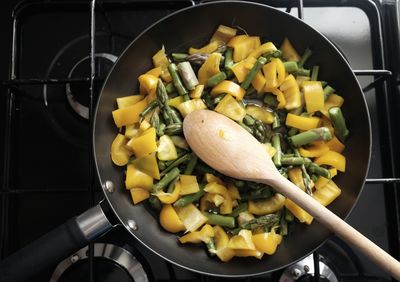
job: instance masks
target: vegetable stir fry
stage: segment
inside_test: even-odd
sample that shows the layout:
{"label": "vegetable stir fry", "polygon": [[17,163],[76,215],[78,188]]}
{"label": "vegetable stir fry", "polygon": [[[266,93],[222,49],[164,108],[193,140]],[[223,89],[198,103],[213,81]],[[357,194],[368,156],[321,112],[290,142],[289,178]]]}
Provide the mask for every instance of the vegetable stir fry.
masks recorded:
{"label": "vegetable stir fry", "polygon": [[332,179],[338,172],[345,172],[346,160],[342,153],[345,147],[344,142],[349,134],[341,109],[344,99],[326,82],[319,79],[319,66],[306,63],[313,52],[306,48],[301,57],[287,37],[278,49],[273,42],[261,42],[260,36],[238,35],[236,29],[220,25],[211,38],[210,42],[201,48],[189,48],[186,53],[167,54],[163,46],[152,58],[155,67],[138,77],[140,95],[117,98],[118,109],[111,113],[119,132],[111,146],[111,158],[116,166],[126,166],[126,178],[125,185],[131,194],[134,205],[146,200],[159,214],[159,223],[166,231],[179,234],[179,242],[183,244],[203,244],[210,254],[225,262],[234,257],[254,257],[261,259],[264,254],[273,255],[294,220],[310,225],[313,218],[296,204],[267,185],[235,179],[222,175],[205,164],[191,151],[182,133],[182,121],[190,113],[199,109],[210,109],[222,114],[237,122],[263,145],[281,174],[326,207],[340,195],[341,190]]}

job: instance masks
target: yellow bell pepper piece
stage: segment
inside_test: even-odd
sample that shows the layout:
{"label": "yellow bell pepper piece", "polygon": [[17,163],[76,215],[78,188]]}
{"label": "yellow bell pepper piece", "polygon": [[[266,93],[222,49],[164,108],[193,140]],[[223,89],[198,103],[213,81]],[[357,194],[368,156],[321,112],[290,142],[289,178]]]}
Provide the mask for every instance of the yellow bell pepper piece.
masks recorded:
{"label": "yellow bell pepper piece", "polygon": [[227,44],[228,47],[232,47],[234,50],[233,54],[233,58],[234,62],[238,62],[248,57],[248,56],[253,50],[257,48],[261,45],[260,38],[256,36],[241,35],[233,37]]}
{"label": "yellow bell pepper piece", "polygon": [[256,250],[256,248],[252,240],[252,234],[251,230],[242,229],[238,234],[234,236],[229,240],[228,247],[235,250]]}
{"label": "yellow bell pepper piece", "polygon": [[196,110],[205,109],[207,109],[207,107],[201,99],[192,99],[182,103],[178,106],[178,110],[179,110],[183,117],[185,117],[190,113]]}
{"label": "yellow bell pepper piece", "polygon": [[219,41],[213,41],[202,47],[198,49],[191,47],[190,47],[188,51],[189,55],[196,54],[210,54],[214,52],[218,49],[221,44]]}
{"label": "yellow bell pepper piece", "polygon": [[271,255],[275,253],[278,245],[280,244],[282,240],[282,236],[280,234],[276,234],[273,228],[272,231],[267,233],[263,233],[252,235],[252,239],[257,250],[258,250],[269,255]]}
{"label": "yellow bell pepper piece", "polygon": [[139,134],[139,129],[138,129],[136,124],[131,124],[133,125],[127,125],[125,128],[125,136],[130,139],[131,139],[138,136]]}
{"label": "yellow bell pepper piece", "polygon": [[297,76],[296,79],[296,81],[299,87],[301,87],[302,83],[305,81],[310,81],[310,77],[306,76]]}
{"label": "yellow bell pepper piece", "polygon": [[285,96],[283,92],[276,88],[268,91],[266,91],[266,89],[263,90],[267,92],[270,92],[276,96],[278,103],[277,107],[278,109],[282,109],[285,108],[286,104],[286,101]]}
{"label": "yellow bell pepper piece", "polygon": [[207,183],[211,183],[215,182],[219,184],[224,185],[223,181],[221,179],[214,175],[210,173],[206,173],[205,176],[206,181]]}
{"label": "yellow bell pepper piece", "polygon": [[218,207],[223,203],[225,199],[221,195],[208,193],[204,193],[206,194],[200,199],[200,210],[203,212],[205,212],[209,210],[210,206],[210,204],[212,204],[216,207]]}
{"label": "yellow bell pepper piece", "polygon": [[226,94],[222,100],[220,101],[215,109],[215,111],[224,115],[234,120],[238,121],[242,121],[244,117],[246,114],[246,110],[237,102],[235,98],[233,98],[230,94]]}
{"label": "yellow bell pepper piece", "polygon": [[284,93],[286,102],[285,108],[288,110],[294,109],[300,107],[302,104],[300,92],[299,88],[295,79],[293,75],[289,74],[291,75],[288,75],[280,86],[279,89]]}
{"label": "yellow bell pepper piece", "polygon": [[301,208],[299,206],[289,199],[286,199],[285,202],[285,206],[300,222],[308,224],[308,225],[312,223],[313,219],[313,217],[304,210]]}
{"label": "yellow bell pepper piece", "polygon": [[258,259],[262,259],[264,253],[257,250],[235,250],[235,256],[238,257],[254,257]]}
{"label": "yellow bell pepper piece", "polygon": [[259,57],[264,54],[269,54],[277,50],[276,46],[271,42],[266,42],[258,47],[249,54],[248,57],[253,57],[257,59]]}
{"label": "yellow bell pepper piece", "polygon": [[285,197],[281,194],[280,193],[276,193],[275,195],[270,198],[259,200],[249,201],[248,209],[248,213],[249,212],[256,215],[261,215],[270,214],[275,212],[281,209],[284,205],[285,201]]}
{"label": "yellow bell pepper piece", "polygon": [[239,200],[241,199],[240,194],[238,188],[233,184],[231,183],[229,184],[227,189],[230,196],[232,200]]}
{"label": "yellow bell pepper piece", "polygon": [[266,89],[270,89],[275,88],[279,86],[278,84],[277,75],[277,70],[276,61],[270,61],[269,63],[265,64],[262,68],[265,78],[266,81],[265,86]]}
{"label": "yellow bell pepper piece", "polygon": [[157,161],[155,152],[152,153],[144,156],[143,156],[132,161],[131,164],[133,165],[139,170],[145,173],[158,180],[160,179],[160,175]]}
{"label": "yellow bell pepper piece", "polygon": [[291,182],[304,191],[305,191],[305,188],[302,174],[302,170],[298,167],[293,167],[295,168],[290,169],[287,174]]}
{"label": "yellow bell pepper piece", "polygon": [[288,38],[285,38],[280,48],[280,49],[282,52],[282,57],[287,60],[292,61],[298,61],[300,60],[300,56],[292,45]]}
{"label": "yellow bell pepper piece", "polygon": [[327,142],[326,143],[326,144],[332,152],[333,151],[338,152],[338,153],[342,153],[345,148],[345,145],[339,141],[337,137],[335,135],[332,139]]}
{"label": "yellow bell pepper piece", "polygon": [[182,96],[178,96],[174,98],[168,100],[168,105],[173,107],[177,109],[178,109],[178,106],[184,102],[184,101]]}
{"label": "yellow bell pepper piece", "polygon": [[144,120],[141,122],[139,127],[142,132],[143,132],[150,128],[151,126],[151,124],[146,120]]}
{"label": "yellow bell pepper piece", "polygon": [[[315,184],[315,188],[318,190],[321,189],[332,180],[321,176],[319,176]],[[335,168],[331,168],[330,170],[329,168],[330,175],[331,173],[331,178],[332,178],[337,175],[337,170]]]}
{"label": "yellow bell pepper piece", "polygon": [[161,136],[158,143],[157,154],[157,158],[162,161],[166,161],[173,160],[177,159],[178,155],[174,144],[171,138],[167,135],[162,135],[164,136]]}
{"label": "yellow bell pepper piece", "polygon": [[190,91],[189,95],[191,99],[200,99],[203,93],[204,87],[204,85],[200,84],[198,84],[194,89]]}
{"label": "yellow bell pepper piece", "polygon": [[278,58],[273,58],[272,61],[275,62],[276,68],[277,82],[279,87],[282,83],[283,83],[286,77],[286,71],[283,62]]}
{"label": "yellow bell pepper piece", "polygon": [[302,130],[308,130],[312,129],[317,128],[320,122],[320,119],[316,117],[311,117],[301,116],[295,115],[291,113],[288,113],[285,124],[288,126],[296,128]]}
{"label": "yellow bell pepper piece", "polygon": [[143,156],[157,151],[156,134],[156,132],[154,128],[149,128],[148,130],[144,132],[141,136],[132,139],[128,142],[128,146],[132,149],[135,154],[136,157],[139,158]]}
{"label": "yellow bell pepper piece", "polygon": [[315,113],[313,112],[324,110],[324,98],[323,89],[320,81],[304,81],[301,86],[304,96],[306,108],[308,113]]}
{"label": "yellow bell pepper piece", "polygon": [[133,202],[135,205],[143,201],[144,200],[148,199],[150,196],[150,195],[149,191],[141,188],[132,188],[134,189],[130,189],[131,195]]}
{"label": "yellow bell pepper piece", "polygon": [[264,123],[271,124],[273,121],[274,117],[272,113],[258,106],[252,105],[250,105],[246,107],[246,113],[252,117],[256,119],[260,120]]}
{"label": "yellow bell pepper piece", "polygon": [[152,57],[153,63],[155,67],[161,67],[161,78],[166,82],[171,82],[172,80],[172,78],[168,70],[168,65],[170,64],[165,52],[164,46],[162,46],[162,48]]}
{"label": "yellow bell pepper piece", "polygon": [[168,204],[164,205],[163,205],[162,209],[161,209],[159,218],[160,224],[165,230],[170,232],[175,233],[182,231],[186,229],[184,225],[180,219],[179,219],[178,215],[174,209],[172,205]]}
{"label": "yellow bell pepper piece", "polygon": [[217,183],[213,182],[215,183],[210,183],[206,185],[204,191],[211,193],[220,195],[225,199],[223,203],[221,204],[220,209],[220,213],[223,214],[230,214],[232,211],[232,199],[226,187]]}
{"label": "yellow bell pepper piece", "polygon": [[214,235],[214,230],[212,226],[208,224],[206,224],[198,231],[194,231],[187,234],[179,238],[180,243],[202,243],[200,242],[208,243]]}
{"label": "yellow bell pepper piece", "polygon": [[195,175],[181,175],[180,178],[180,182],[181,186],[180,195],[184,195],[191,194],[198,192],[200,189]]}
{"label": "yellow bell pepper piece", "polygon": [[341,154],[334,151],[329,151],[327,152],[321,156],[315,159],[314,162],[319,165],[329,165],[334,167],[338,170],[342,172],[345,172],[346,165],[346,161],[345,157]]}
{"label": "yellow bell pepper piece", "polygon": [[127,108],[125,107],[131,106],[142,100],[145,97],[141,95],[132,95],[130,96],[120,97],[116,99],[118,107],[118,109]]}
{"label": "yellow bell pepper piece", "polygon": [[155,76],[157,78],[159,78],[162,72],[162,68],[160,66],[158,67],[153,68],[146,72],[146,74],[149,74]]}
{"label": "yellow bell pepper piece", "polygon": [[198,72],[198,76],[199,84],[205,85],[208,79],[214,75],[220,72],[219,65],[220,67],[220,63],[222,56],[220,53],[212,53],[202,65],[199,70]]}
{"label": "yellow bell pepper piece", "polygon": [[139,85],[140,93],[143,94],[150,94],[150,93],[155,91],[157,87],[158,82],[158,78],[155,76],[146,73],[139,76],[138,81],[139,79]]}
{"label": "yellow bell pepper piece", "polygon": [[221,261],[226,262],[233,258],[235,254],[235,251],[229,248],[228,249],[229,238],[228,236],[222,227],[218,226],[213,226],[214,232],[214,238],[216,249],[216,254]]}
{"label": "yellow bell pepper piece", "polygon": [[227,93],[233,96],[238,100],[242,100],[245,94],[245,90],[239,85],[232,81],[226,80],[224,80],[214,87],[212,89],[210,93],[212,96],[216,96],[222,94]]}
{"label": "yellow bell pepper piece", "polygon": [[128,140],[125,136],[121,134],[117,134],[111,145],[111,158],[114,164],[118,166],[123,166],[127,164],[132,153],[126,146]]}
{"label": "yellow bell pepper piece", "polygon": [[329,118],[329,115],[328,110],[332,107],[340,107],[343,105],[344,101],[343,97],[340,96],[336,94],[330,94],[325,101],[324,108],[324,110],[321,110],[321,114],[322,113],[327,117]]}
{"label": "yellow bell pepper piece", "polygon": [[317,200],[319,202],[324,206],[326,206],[333,202],[341,193],[341,189],[331,180],[324,186],[313,193],[313,198]]}
{"label": "yellow bell pepper piece", "polygon": [[244,60],[234,64],[231,68],[231,70],[234,74],[239,83],[243,82],[247,76],[249,72],[249,69],[245,67],[246,61]]}
{"label": "yellow bell pepper piece", "polygon": [[319,157],[321,156],[330,150],[328,146],[323,142],[314,142],[314,145],[306,148],[299,148],[299,152],[302,157],[306,157],[310,158]]}
{"label": "yellow bell pepper piece", "polygon": [[177,182],[176,183],[174,189],[172,193],[159,192],[153,195],[157,196],[160,201],[165,204],[172,204],[177,201],[180,195],[181,186],[179,181]]}
{"label": "yellow bell pepper piece", "polygon": [[112,115],[115,123],[118,128],[123,127],[121,126],[131,125],[139,121],[139,114],[144,110],[147,105],[147,101],[144,99],[130,106],[112,111]]}
{"label": "yellow bell pepper piece", "polygon": [[219,41],[217,42],[222,42],[226,43],[236,35],[237,31],[238,30],[224,25],[219,25],[217,29],[214,33],[210,40],[210,42]]}
{"label": "yellow bell pepper piece", "polygon": [[153,178],[147,174],[137,169],[134,165],[130,164],[129,163],[127,167],[126,178],[125,183],[126,189],[140,188],[145,189],[150,191],[153,185]]}
{"label": "yellow bell pepper piece", "polygon": [[264,91],[265,83],[266,85],[266,80],[264,76],[262,75],[261,71],[258,71],[253,79],[251,83],[254,88],[255,90],[256,88],[257,93],[260,93]]}
{"label": "yellow bell pepper piece", "polygon": [[185,227],[187,232],[194,231],[196,230],[205,223],[207,222],[208,218],[202,214],[200,210],[196,208],[193,204],[189,204],[189,205],[182,207],[176,208],[176,211],[180,220],[181,220]]}

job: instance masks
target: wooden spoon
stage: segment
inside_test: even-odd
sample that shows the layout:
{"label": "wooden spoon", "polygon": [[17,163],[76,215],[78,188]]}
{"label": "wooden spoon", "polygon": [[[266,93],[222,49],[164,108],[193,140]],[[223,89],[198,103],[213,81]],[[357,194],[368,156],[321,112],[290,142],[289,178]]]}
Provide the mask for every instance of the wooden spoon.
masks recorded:
{"label": "wooden spoon", "polygon": [[383,269],[399,280],[400,276],[400,263],[379,247],[333,213],[281,175],[278,171],[265,150],[255,138],[240,126],[225,116],[209,110],[199,110],[193,112],[186,117],[183,124],[183,129],[185,137],[192,150],[207,164],[221,173],[234,178],[268,184],[300,206],[320,222],[341,238],[355,247]]}

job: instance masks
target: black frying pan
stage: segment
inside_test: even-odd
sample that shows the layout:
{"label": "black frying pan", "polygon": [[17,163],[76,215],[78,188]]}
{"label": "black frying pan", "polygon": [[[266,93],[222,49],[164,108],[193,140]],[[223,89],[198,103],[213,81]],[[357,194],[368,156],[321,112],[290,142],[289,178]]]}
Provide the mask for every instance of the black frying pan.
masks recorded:
{"label": "black frying pan", "polygon": [[[72,253],[112,227],[105,216],[115,214],[119,221],[132,235],[157,254],[174,263],[188,269],[202,273],[221,276],[246,276],[260,274],[276,270],[294,262],[307,255],[322,244],[331,234],[328,230],[316,222],[309,226],[295,223],[290,232],[273,256],[266,256],[261,260],[250,258],[236,258],[226,264],[208,256],[205,251],[197,246],[179,246],[176,235],[164,231],[144,205],[132,205],[131,199],[123,184],[124,174],[122,169],[113,165],[110,158],[110,145],[117,132],[111,114],[117,97],[131,95],[138,90],[137,77],[152,67],[151,57],[164,45],[168,52],[183,51],[192,46],[201,46],[207,42],[218,25],[239,26],[252,35],[259,35],[268,40],[279,43],[287,36],[301,53],[308,47],[314,51],[309,63],[321,65],[320,77],[332,84],[345,99],[343,108],[351,135],[346,145],[347,171],[335,178],[342,191],[342,196],[328,207],[343,219],[348,215],[355,204],[363,186],[370,159],[371,138],[369,117],[365,100],[359,85],[350,67],[342,55],[325,37],[302,21],[288,14],[264,5],[244,2],[221,2],[200,5],[182,10],[170,15],[154,24],[136,38],[120,57],[110,73],[105,83],[97,106],[93,136],[94,152],[99,176],[108,204],[101,205],[112,207],[105,214],[99,205],[72,220],[8,258],[0,264],[1,281],[8,281],[5,277],[18,277],[10,280],[15,281],[32,274]],[[107,184],[114,183],[114,188]]]}

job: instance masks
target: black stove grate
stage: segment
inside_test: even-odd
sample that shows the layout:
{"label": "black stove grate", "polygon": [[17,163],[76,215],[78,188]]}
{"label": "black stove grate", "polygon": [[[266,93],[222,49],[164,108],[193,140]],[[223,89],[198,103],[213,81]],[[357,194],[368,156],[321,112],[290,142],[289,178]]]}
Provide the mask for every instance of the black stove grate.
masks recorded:
{"label": "black stove grate", "polygon": [[[144,1],[127,2],[121,1],[97,3],[93,0],[89,2],[51,2],[47,1],[29,2],[24,2],[16,7],[13,14],[12,49],[9,79],[2,84],[7,87],[5,126],[5,141],[3,167],[4,177],[0,193],[1,200],[0,253],[1,257],[5,257],[9,252],[7,248],[9,224],[8,210],[15,194],[36,193],[72,193],[89,192],[91,206],[96,204],[95,192],[98,187],[92,155],[89,151],[90,179],[90,186],[77,189],[21,189],[12,185],[13,167],[13,139],[15,134],[13,125],[16,108],[15,102],[16,96],[25,94],[19,87],[27,85],[35,85],[40,86],[54,84],[64,85],[68,83],[72,84],[86,82],[90,82],[89,116],[89,133],[93,125],[94,97],[94,83],[99,80],[95,66],[96,34],[96,16],[95,11],[102,11],[120,9],[136,9],[139,5],[144,8],[156,5],[174,10],[184,7],[198,4],[198,1]],[[395,145],[399,138],[399,126],[394,122],[399,103],[399,59],[398,44],[399,26],[393,24],[393,20],[397,20],[397,1],[386,2],[367,0],[345,1],[335,0],[267,0],[258,2],[285,9],[289,13],[293,8],[297,9],[298,17],[302,19],[304,14],[303,7],[358,7],[366,13],[370,21],[373,62],[373,70],[353,70],[357,76],[372,76],[375,80],[364,88],[363,92],[375,89],[380,132],[381,153],[384,160],[382,166],[385,176],[381,178],[370,178],[366,180],[366,188],[371,184],[383,184],[385,197],[390,254],[399,260],[400,240],[399,232],[400,226],[400,197],[398,188],[400,183],[398,158],[400,152]],[[19,26],[20,18],[37,9],[50,11],[58,10],[63,11],[86,10],[90,19],[90,48],[88,52],[90,60],[90,76],[78,78],[55,77],[47,78],[23,78],[19,77],[18,63],[20,59],[19,53],[21,49],[19,37]],[[380,278],[363,276],[360,266],[360,277],[342,277],[348,281],[376,281]],[[89,258],[90,270],[93,271],[93,247],[89,246],[90,254]],[[175,280],[175,274],[173,268],[169,267],[171,279]],[[201,277],[202,281],[215,281],[211,277]],[[315,260],[315,269],[318,269],[318,260]],[[313,257],[318,258],[318,250]],[[319,274],[314,279],[319,282]],[[89,280],[93,281],[92,274]]]}

